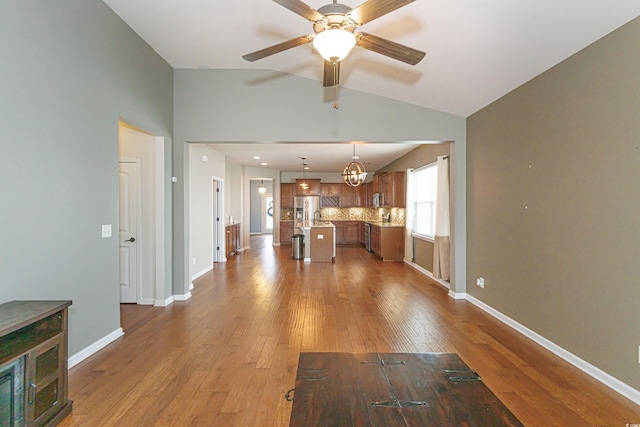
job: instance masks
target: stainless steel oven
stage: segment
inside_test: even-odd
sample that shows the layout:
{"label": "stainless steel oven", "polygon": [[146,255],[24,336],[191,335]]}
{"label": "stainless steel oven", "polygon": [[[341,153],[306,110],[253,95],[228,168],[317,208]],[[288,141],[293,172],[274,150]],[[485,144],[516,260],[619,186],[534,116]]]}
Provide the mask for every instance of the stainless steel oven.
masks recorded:
{"label": "stainless steel oven", "polygon": [[371,252],[372,251],[371,246],[371,226],[369,223],[365,223],[364,226],[364,245],[367,250],[367,251]]}

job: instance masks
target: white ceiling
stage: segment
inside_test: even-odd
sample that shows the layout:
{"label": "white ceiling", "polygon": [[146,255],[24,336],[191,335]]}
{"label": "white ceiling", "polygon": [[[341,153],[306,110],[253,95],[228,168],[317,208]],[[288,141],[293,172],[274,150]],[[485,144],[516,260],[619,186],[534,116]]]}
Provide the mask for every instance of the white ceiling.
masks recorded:
{"label": "white ceiling", "polygon": [[[634,18],[640,15],[640,0],[418,0],[369,23],[358,29],[426,52],[425,58],[414,67],[358,47],[341,63],[340,86],[466,117],[470,115]],[[253,69],[272,69],[322,82],[322,61],[308,45],[296,47],[252,63],[242,60],[242,55],[300,36],[312,33],[312,23],[271,0],[102,0],[174,68]],[[314,10],[332,1],[328,0],[305,0]],[[339,0],[355,9],[363,0]]]}
{"label": "white ceiling", "polygon": [[[355,151],[358,161],[364,165],[367,171],[375,171],[387,165],[393,160],[398,158],[418,147],[418,143],[366,143],[348,144],[319,143],[298,144],[294,143],[264,144],[217,143],[208,145],[223,153],[232,160],[243,165],[257,167],[266,167],[291,172],[302,172],[302,162],[301,157],[307,158],[304,162],[308,164],[310,173],[315,172],[342,172],[346,164],[351,161]],[[254,159],[254,155],[260,157],[260,159]],[[263,162],[268,165],[262,166]]]}

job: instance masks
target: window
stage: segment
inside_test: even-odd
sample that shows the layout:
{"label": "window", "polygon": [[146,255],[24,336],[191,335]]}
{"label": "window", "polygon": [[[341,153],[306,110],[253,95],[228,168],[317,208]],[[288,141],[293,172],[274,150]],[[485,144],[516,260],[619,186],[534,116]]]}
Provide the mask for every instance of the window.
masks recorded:
{"label": "window", "polygon": [[413,236],[434,239],[435,235],[435,227],[436,205],[437,189],[438,167],[436,162],[415,170],[411,175],[413,182],[412,188],[414,192],[413,197],[413,203],[411,207],[413,210],[413,219],[412,232]]}

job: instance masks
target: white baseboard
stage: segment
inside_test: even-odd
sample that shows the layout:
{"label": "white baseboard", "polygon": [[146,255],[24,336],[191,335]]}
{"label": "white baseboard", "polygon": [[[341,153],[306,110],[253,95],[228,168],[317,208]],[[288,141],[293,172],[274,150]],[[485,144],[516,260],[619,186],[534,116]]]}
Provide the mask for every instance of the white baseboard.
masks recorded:
{"label": "white baseboard", "polygon": [[441,285],[447,289],[450,289],[450,283],[447,282],[443,280],[435,278],[432,273],[419,265],[413,262],[406,259],[404,259],[404,262],[411,267]]}
{"label": "white baseboard", "polygon": [[191,292],[187,292],[186,294],[182,295],[174,295],[174,300],[177,301],[185,301],[191,298],[192,295]]}
{"label": "white baseboard", "polygon": [[155,301],[154,306],[157,307],[165,307],[170,305],[174,302],[174,298],[172,295],[164,300],[159,299]]}
{"label": "white baseboard", "polygon": [[457,293],[451,290],[450,290],[448,294],[451,298],[458,300],[462,300],[466,299],[467,295],[466,293]]}
{"label": "white baseboard", "polygon": [[153,305],[155,304],[155,300],[151,298],[144,298],[146,299],[142,299],[137,303],[140,305]]}
{"label": "white baseboard", "polygon": [[582,359],[528,328],[491,307],[483,302],[468,294],[466,294],[466,300],[540,345],[605,385],[623,396],[640,405],[640,392],[621,381]]}
{"label": "white baseboard", "polygon": [[114,341],[124,335],[122,328],[119,328],[114,331],[80,351],[69,357],[68,362],[68,367],[69,369],[78,364],[95,353]]}
{"label": "white baseboard", "polygon": [[209,266],[201,271],[194,274],[191,278],[192,281],[195,280],[203,275],[207,273],[213,269],[213,264],[210,264]]}

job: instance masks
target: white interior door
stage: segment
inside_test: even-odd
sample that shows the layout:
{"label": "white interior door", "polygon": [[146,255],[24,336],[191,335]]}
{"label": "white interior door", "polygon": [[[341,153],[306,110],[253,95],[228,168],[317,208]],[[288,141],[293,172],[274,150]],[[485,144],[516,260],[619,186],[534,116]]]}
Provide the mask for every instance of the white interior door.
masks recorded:
{"label": "white interior door", "polygon": [[261,230],[263,234],[273,234],[274,216],[274,203],[273,196],[270,192],[262,195],[261,202],[261,210],[262,230]]}
{"label": "white interior door", "polygon": [[138,256],[137,251],[139,203],[139,187],[140,165],[136,162],[119,162],[119,233],[120,245],[119,249],[120,289],[120,303],[138,303]]}

